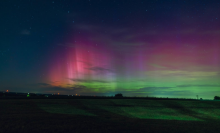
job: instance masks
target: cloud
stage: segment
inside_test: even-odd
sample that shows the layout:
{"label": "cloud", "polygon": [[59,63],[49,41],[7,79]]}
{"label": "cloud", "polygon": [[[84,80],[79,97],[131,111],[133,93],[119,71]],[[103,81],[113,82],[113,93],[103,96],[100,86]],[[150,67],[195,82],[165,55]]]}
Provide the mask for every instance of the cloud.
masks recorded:
{"label": "cloud", "polygon": [[106,83],[110,83],[108,81],[98,80],[93,80],[79,79],[70,79],[73,81],[80,82],[84,82],[88,83],[95,82]]}
{"label": "cloud", "polygon": [[140,88],[139,91],[150,91],[161,90],[173,88],[175,87],[143,87],[145,88]]}
{"label": "cloud", "polygon": [[194,77],[209,77],[216,76],[218,72],[214,71],[215,72],[211,71],[191,71],[175,70],[160,70],[156,71],[150,71],[146,72],[147,75],[151,75],[154,76],[152,75],[169,76],[179,76]]}
{"label": "cloud", "polygon": [[50,86],[50,84],[46,83],[37,83],[37,85],[44,86]]}
{"label": "cloud", "polygon": [[129,94],[135,95],[139,95],[144,96],[151,95],[151,96],[160,94],[164,93],[162,94],[170,94],[170,89],[175,88],[173,87],[145,87],[141,88],[137,90],[132,90],[134,89],[128,90],[124,90],[123,88],[119,89],[117,89],[116,88],[115,93],[122,93],[124,95],[131,95]]}
{"label": "cloud", "polygon": [[51,84],[45,83],[30,83],[32,84],[27,84],[28,86],[35,87],[42,87],[51,86]]}
{"label": "cloud", "polygon": [[60,93],[60,95],[67,94],[74,94],[78,92],[76,89],[70,88],[66,88],[58,86],[48,86],[50,87],[42,88],[37,89],[39,90],[43,93]]}
{"label": "cloud", "polygon": [[192,85],[188,84],[190,85],[179,85],[175,87],[220,87],[220,85],[212,85],[208,84],[202,85]]}
{"label": "cloud", "polygon": [[96,71],[100,72],[101,71],[105,71],[112,72],[112,70],[101,67],[93,66],[95,67],[86,68],[84,69],[93,70],[91,71]]}
{"label": "cloud", "polygon": [[77,60],[77,62],[80,62],[86,64],[84,65],[92,66],[92,64],[84,61]]}
{"label": "cloud", "polygon": [[87,87],[82,85],[71,85],[67,87],[58,86],[54,86],[50,85],[49,86],[41,87],[42,88],[37,88],[38,91],[45,93],[57,93],[59,92],[61,94],[74,94],[84,90],[88,88]]}
{"label": "cloud", "polygon": [[77,90],[86,89],[87,87],[83,85],[74,85],[68,88],[71,88],[69,89]]}
{"label": "cloud", "polygon": [[127,89],[126,92],[123,88],[119,88],[115,90],[115,91],[123,93],[131,93],[129,94],[134,93],[153,93],[157,92],[166,91],[169,89],[173,88],[175,87],[142,87],[144,88],[140,88],[136,90],[132,89],[131,90]]}
{"label": "cloud", "polygon": [[168,68],[166,67],[155,64],[148,64],[157,68]]}
{"label": "cloud", "polygon": [[20,32],[20,34],[25,35],[30,35],[30,30],[25,30],[27,29],[23,30]]}
{"label": "cloud", "polygon": [[[91,40],[94,41],[101,43],[107,44],[107,43],[115,47],[121,47],[119,46],[127,47],[140,46],[146,44],[146,41],[142,42],[137,42],[136,39],[139,38],[139,35],[135,34],[132,28],[116,27],[101,26],[91,25],[87,25],[79,24],[81,25],[77,25],[73,27],[76,28],[80,30],[82,30],[85,32],[90,33],[94,36],[87,37]],[[104,34],[99,34],[101,33],[106,33]],[[114,39],[114,40],[112,39],[113,37]]]}

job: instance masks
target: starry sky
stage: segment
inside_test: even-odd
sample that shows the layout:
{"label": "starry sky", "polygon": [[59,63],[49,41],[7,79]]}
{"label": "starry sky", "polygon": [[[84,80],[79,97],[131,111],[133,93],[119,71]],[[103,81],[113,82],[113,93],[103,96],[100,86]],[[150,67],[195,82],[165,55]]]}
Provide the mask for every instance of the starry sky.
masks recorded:
{"label": "starry sky", "polygon": [[214,0],[123,0],[14,0],[0,1],[0,12],[1,16],[0,27],[0,91],[8,90],[15,92],[51,93],[110,96],[120,92],[125,96],[147,96],[164,97],[187,98],[196,98],[196,94],[205,99],[213,99],[215,95],[220,96],[220,0]]}

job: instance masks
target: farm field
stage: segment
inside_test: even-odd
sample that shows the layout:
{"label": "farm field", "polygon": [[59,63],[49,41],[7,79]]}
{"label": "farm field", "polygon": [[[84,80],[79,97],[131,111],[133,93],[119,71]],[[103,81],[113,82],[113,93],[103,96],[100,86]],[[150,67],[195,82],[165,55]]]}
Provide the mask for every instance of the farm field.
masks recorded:
{"label": "farm field", "polygon": [[0,132],[194,132],[220,132],[220,101],[192,101],[170,100],[156,100],[134,99],[0,99]]}

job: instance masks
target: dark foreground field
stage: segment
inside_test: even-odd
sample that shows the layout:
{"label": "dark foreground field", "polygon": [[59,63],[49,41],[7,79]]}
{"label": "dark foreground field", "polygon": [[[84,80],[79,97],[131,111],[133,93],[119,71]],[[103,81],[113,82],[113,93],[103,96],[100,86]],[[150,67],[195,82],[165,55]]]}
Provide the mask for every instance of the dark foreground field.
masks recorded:
{"label": "dark foreground field", "polygon": [[0,99],[0,132],[4,133],[7,132],[65,132],[63,133],[70,132],[145,132],[149,133],[154,132],[188,132],[199,133],[204,132],[208,133],[213,132],[220,132],[220,101],[186,101],[170,100],[171,101],[162,100],[129,99]]}

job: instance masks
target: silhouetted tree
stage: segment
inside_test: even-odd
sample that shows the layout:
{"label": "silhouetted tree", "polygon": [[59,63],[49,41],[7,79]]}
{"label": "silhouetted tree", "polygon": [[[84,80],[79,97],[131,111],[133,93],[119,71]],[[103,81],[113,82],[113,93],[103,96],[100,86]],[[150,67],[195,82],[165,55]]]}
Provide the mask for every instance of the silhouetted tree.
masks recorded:
{"label": "silhouetted tree", "polygon": [[120,93],[116,94],[115,93],[115,97],[122,97],[124,96]]}
{"label": "silhouetted tree", "polygon": [[215,96],[214,99],[215,100],[220,100],[220,97],[219,96]]}

